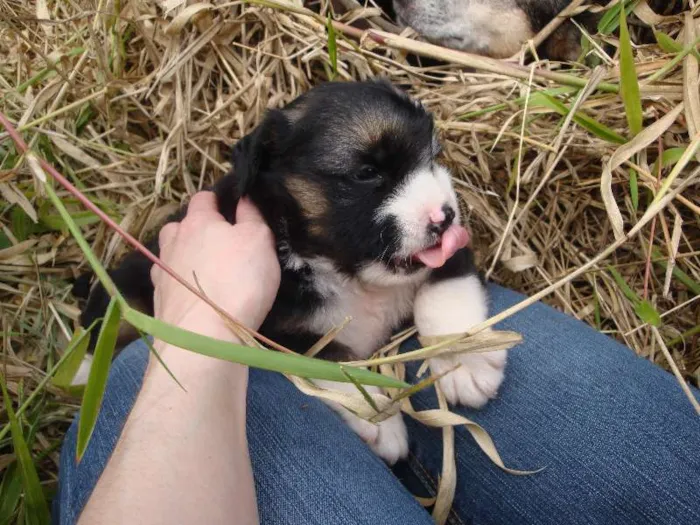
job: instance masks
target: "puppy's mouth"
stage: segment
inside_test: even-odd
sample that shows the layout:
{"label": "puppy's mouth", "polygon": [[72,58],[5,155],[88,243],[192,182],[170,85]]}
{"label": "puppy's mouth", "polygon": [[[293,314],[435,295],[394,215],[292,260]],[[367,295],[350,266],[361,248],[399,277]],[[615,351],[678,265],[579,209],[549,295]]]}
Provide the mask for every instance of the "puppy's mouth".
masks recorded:
{"label": "puppy's mouth", "polygon": [[437,238],[436,242],[429,246],[419,251],[412,254],[408,257],[399,257],[392,259],[392,266],[405,270],[414,270],[424,267],[435,269],[441,267],[459,250],[467,246],[470,241],[470,236],[468,231],[462,226],[456,224],[451,226]]}

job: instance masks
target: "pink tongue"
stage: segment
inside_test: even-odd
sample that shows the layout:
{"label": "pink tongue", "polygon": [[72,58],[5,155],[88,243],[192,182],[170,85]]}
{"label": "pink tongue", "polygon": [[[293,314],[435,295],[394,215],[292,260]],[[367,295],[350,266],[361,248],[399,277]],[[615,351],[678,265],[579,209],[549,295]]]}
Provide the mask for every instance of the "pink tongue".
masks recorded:
{"label": "pink tongue", "polygon": [[460,249],[468,245],[470,239],[469,234],[464,227],[457,225],[453,225],[443,233],[440,245],[416,253],[414,257],[430,268],[438,268],[444,265],[446,261],[456,253]]}

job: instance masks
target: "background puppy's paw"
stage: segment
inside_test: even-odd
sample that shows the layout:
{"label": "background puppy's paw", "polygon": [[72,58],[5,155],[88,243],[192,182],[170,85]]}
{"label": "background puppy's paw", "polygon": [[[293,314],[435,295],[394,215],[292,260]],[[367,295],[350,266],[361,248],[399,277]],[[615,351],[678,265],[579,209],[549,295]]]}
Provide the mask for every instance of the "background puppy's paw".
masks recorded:
{"label": "background puppy's paw", "polygon": [[434,375],[442,374],[454,368],[454,370],[441,378],[438,383],[448,402],[452,404],[458,404],[480,409],[491,399],[495,398],[504,377],[507,352],[502,350],[491,352],[464,354],[456,356],[437,357],[430,360],[430,367]]}

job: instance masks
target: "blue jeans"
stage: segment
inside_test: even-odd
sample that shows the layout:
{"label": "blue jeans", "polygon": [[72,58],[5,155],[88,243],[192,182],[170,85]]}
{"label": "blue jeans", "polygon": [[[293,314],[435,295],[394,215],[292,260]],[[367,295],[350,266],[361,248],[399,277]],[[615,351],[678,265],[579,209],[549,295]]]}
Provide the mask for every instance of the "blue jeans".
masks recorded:
{"label": "blue jeans", "polygon": [[[585,324],[539,303],[500,323],[499,328],[520,331],[525,341],[510,352],[506,378],[499,397],[482,410],[455,409],[481,424],[491,434],[506,465],[523,470],[546,469],[534,475],[516,476],[503,472],[488,460],[464,428],[456,428],[457,488],[450,523],[499,524],[700,524],[700,453],[700,421],[674,377]],[[248,437],[261,521],[265,525],[280,524],[303,525],[415,525],[432,523],[431,518],[412,495],[433,495],[442,460],[441,432],[407,420],[411,439],[411,458],[391,472],[325,404],[298,391],[284,376],[251,369],[248,399]],[[60,464],[60,489],[54,505],[54,523],[70,524],[76,521],[113,450],[140,387],[149,351],[138,341],[124,350],[113,365],[103,406],[89,447],[80,465],[74,463],[76,432],[75,421],[66,438]],[[523,298],[518,294],[491,284],[492,312],[499,312]],[[423,391],[412,399],[415,409],[436,408],[434,392]],[[418,346],[414,340],[406,348]]]}

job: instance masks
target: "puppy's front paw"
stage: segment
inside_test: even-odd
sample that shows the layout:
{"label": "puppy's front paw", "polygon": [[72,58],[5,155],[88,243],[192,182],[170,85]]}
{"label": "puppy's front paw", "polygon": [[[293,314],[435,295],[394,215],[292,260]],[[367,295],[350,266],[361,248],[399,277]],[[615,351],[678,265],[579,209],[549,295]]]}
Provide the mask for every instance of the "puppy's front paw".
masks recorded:
{"label": "puppy's front paw", "polygon": [[377,455],[390,465],[394,464],[408,455],[408,436],[405,424],[400,413],[398,413],[377,424],[365,420],[355,416],[351,416],[345,419],[349,425],[367,444],[373,451]]}
{"label": "puppy's front paw", "polygon": [[495,398],[499,388],[504,378],[507,352],[502,350],[490,352],[465,354],[454,356],[437,357],[430,360],[430,368],[435,376],[453,370],[439,379],[438,383],[448,402],[452,404],[458,404],[480,409],[491,399]]}

